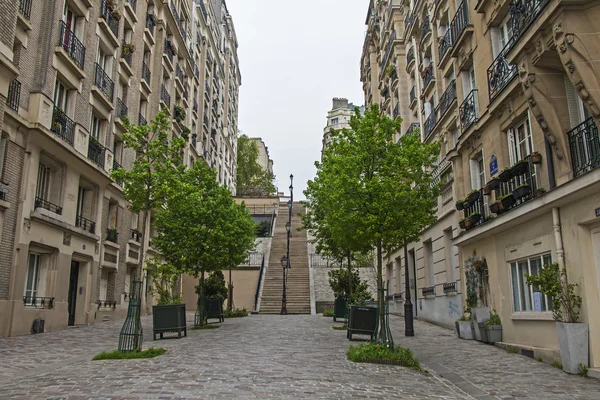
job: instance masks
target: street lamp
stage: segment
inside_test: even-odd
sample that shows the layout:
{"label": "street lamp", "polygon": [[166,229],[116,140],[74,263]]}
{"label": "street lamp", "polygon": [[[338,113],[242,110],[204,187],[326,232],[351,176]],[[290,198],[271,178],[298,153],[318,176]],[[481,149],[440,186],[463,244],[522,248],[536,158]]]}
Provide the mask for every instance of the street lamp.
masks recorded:
{"label": "street lamp", "polygon": [[405,331],[405,336],[414,336],[414,331],[413,310],[411,300],[409,276],[408,251],[406,243],[404,245],[405,269],[405,300],[404,309]]}
{"label": "street lamp", "polygon": [[282,302],[281,315],[287,315],[287,292],[287,276],[289,272],[290,266],[290,243],[292,226],[293,204],[293,176],[294,175],[290,174],[290,199],[288,202],[289,213],[288,222],[286,222],[285,226],[287,234],[287,250],[286,254],[281,259],[282,266],[283,270],[283,287]]}
{"label": "street lamp", "polygon": [[288,265],[289,260],[286,254],[281,257],[281,262],[283,274],[283,287],[282,304],[281,315],[287,315],[287,308],[286,304],[287,300],[286,291],[286,269]]}

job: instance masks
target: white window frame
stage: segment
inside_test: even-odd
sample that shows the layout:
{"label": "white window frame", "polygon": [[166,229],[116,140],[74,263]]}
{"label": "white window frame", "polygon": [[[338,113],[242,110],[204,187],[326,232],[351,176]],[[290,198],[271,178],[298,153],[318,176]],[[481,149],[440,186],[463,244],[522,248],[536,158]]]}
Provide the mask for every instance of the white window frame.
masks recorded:
{"label": "white window frame", "polygon": [[[33,305],[33,299],[38,297],[39,284],[39,280],[41,265],[41,255],[38,253],[30,252],[27,262],[27,270],[24,288],[24,296],[30,301],[26,301],[24,305]],[[31,264],[33,260],[34,265]]]}
{"label": "white window frame", "polygon": [[66,85],[57,79],[55,83],[54,99],[54,103],[56,107],[60,108],[64,113],[68,115],[69,97],[69,90]]}
{"label": "white window frame", "polygon": [[[526,263],[527,267],[527,274],[532,275],[531,261],[536,259],[540,261],[540,268],[544,268],[544,266],[552,262],[551,253],[549,252],[543,253],[511,261],[508,264],[510,279],[510,289],[512,302],[512,306],[513,313],[528,313],[535,312],[534,307],[534,286],[528,285],[520,278],[524,275],[519,275],[519,270],[524,266],[520,263]],[[542,298],[541,311],[536,311],[539,312],[553,312],[551,298],[552,297],[541,294]],[[515,290],[518,296],[518,307],[515,300],[515,299]],[[524,299],[528,309],[524,310],[523,303]],[[521,297],[527,295],[528,296],[527,300]],[[515,289],[515,278],[516,280],[517,287]],[[515,277],[515,273],[518,275]]]}
{"label": "white window frame", "polygon": [[96,141],[100,142],[100,139],[102,131],[102,120],[92,113],[90,129],[90,136],[97,140]]}
{"label": "white window frame", "polygon": [[46,201],[49,201],[52,170],[51,168],[43,164],[44,163],[39,163],[37,180],[36,193],[36,197],[40,198]]}

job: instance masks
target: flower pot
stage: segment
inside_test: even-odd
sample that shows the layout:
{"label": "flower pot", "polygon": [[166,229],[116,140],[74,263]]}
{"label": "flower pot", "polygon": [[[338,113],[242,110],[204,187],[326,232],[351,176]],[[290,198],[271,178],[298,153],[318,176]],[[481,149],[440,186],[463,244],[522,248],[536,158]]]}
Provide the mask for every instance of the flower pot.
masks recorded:
{"label": "flower pot", "polygon": [[463,220],[459,221],[459,227],[462,229],[466,229],[466,220]]}
{"label": "flower pot", "polygon": [[520,161],[514,165],[511,169],[511,170],[513,177],[514,177],[525,174],[527,171],[528,166],[528,162],[526,161]]}
{"label": "flower pot", "polygon": [[498,202],[494,203],[489,206],[490,212],[497,214],[498,214],[501,212],[502,208],[502,203],[501,202]]}
{"label": "flower pot", "polygon": [[456,209],[457,210],[459,211],[464,209],[464,205],[463,201],[458,201],[455,203]]}
{"label": "flower pot", "polygon": [[498,175],[499,179],[503,182],[508,182],[513,176],[512,172],[509,168],[509,170],[505,170]]}
{"label": "flower pot", "polygon": [[468,340],[472,340],[474,339],[473,330],[473,323],[470,321],[457,321],[458,326],[459,336],[461,339]]}
{"label": "flower pot", "polygon": [[556,326],[561,356],[561,360],[563,367],[563,371],[576,375],[579,371],[578,364],[589,365],[589,327],[587,323],[570,323],[556,322]]}
{"label": "flower pot", "polygon": [[470,205],[472,205],[474,204],[479,200],[481,196],[481,192],[480,191],[476,191],[469,194],[468,198]]}
{"label": "flower pot", "polygon": [[491,180],[486,184],[486,188],[487,188],[491,191],[499,188],[501,184],[502,181],[498,178],[495,178]]}
{"label": "flower pot", "polygon": [[464,223],[465,229],[469,229],[473,224],[470,218],[468,218],[464,220]]}
{"label": "flower pot", "polygon": [[530,155],[530,159],[532,164],[541,164],[542,162],[542,158],[541,154],[537,153],[534,153]]}
{"label": "flower pot", "polygon": [[485,326],[485,329],[488,342],[493,344],[494,343],[503,341],[502,340],[502,325],[487,325],[489,326]]}
{"label": "flower pot", "polygon": [[163,338],[163,334],[168,333],[177,333],[179,338],[187,335],[186,315],[185,304],[170,304],[168,305],[155,305],[152,307],[153,323],[153,338],[155,341],[158,334],[162,340]]}
{"label": "flower pot", "polygon": [[501,200],[500,200],[503,209],[507,209],[511,207],[511,206],[515,204],[515,199],[511,193],[510,195],[508,195]]}
{"label": "flower pot", "polygon": [[531,192],[531,188],[529,185],[525,184],[518,187],[513,190],[512,194],[514,199],[520,199],[530,194]]}
{"label": "flower pot", "polygon": [[481,219],[481,214],[477,213],[477,214],[470,216],[469,219],[471,223],[471,225],[474,225],[478,223]]}

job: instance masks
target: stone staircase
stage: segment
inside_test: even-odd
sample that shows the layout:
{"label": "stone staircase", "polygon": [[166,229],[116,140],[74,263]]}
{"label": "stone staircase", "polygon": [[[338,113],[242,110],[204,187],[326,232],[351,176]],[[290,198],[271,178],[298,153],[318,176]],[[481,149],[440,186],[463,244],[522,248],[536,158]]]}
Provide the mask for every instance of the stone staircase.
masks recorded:
{"label": "stone staircase", "polygon": [[[290,245],[290,261],[291,268],[288,275],[287,292],[287,314],[310,314],[310,285],[307,240],[307,231],[296,231],[302,224],[301,217],[297,214],[304,214],[304,207],[299,203],[293,203],[292,234]],[[289,217],[289,211],[287,203],[280,203],[272,241],[269,263],[269,267],[265,275],[260,305],[260,314],[279,314],[281,310],[283,286],[283,269],[281,265],[281,257],[286,254],[287,246],[287,234],[285,225]]]}

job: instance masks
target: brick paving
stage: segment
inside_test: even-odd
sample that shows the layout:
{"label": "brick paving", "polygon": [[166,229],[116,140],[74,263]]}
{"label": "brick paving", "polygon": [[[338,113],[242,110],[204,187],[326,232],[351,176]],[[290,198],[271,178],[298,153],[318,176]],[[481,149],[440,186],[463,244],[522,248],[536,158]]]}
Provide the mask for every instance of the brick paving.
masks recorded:
{"label": "brick paving", "polygon": [[[392,317],[392,328],[396,343],[413,348],[431,374],[425,374],[400,367],[350,363],[344,358],[348,345],[344,332],[331,329],[334,324],[328,317],[292,315],[288,316],[262,315],[239,319],[228,319],[219,329],[188,332],[188,337],[178,340],[151,341],[151,319],[144,317],[145,347],[160,346],[169,350],[165,355],[147,360],[91,361],[93,354],[116,347],[120,324],[115,322],[52,333],[14,338],[0,338],[0,399],[85,399],[89,398],[132,399],[246,399],[259,398],[288,399],[296,398],[325,399],[355,398],[400,399],[497,399],[520,398],[543,399],[600,399],[600,384],[596,380],[570,376],[548,365],[486,345],[457,339],[452,332],[417,320],[415,338],[403,338],[401,318]],[[192,322],[193,314],[188,314],[188,323]]]}

